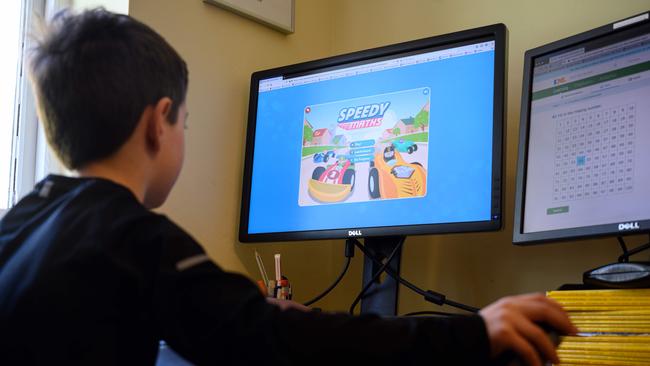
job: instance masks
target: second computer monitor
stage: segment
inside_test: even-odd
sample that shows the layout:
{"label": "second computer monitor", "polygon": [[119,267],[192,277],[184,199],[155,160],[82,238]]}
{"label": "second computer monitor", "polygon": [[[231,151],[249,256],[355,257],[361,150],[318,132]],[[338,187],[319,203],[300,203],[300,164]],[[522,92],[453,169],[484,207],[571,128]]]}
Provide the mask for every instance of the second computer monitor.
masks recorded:
{"label": "second computer monitor", "polygon": [[514,239],[515,244],[601,235],[615,235],[647,231],[650,226],[650,24],[648,12],[531,50],[526,53],[521,118]]}

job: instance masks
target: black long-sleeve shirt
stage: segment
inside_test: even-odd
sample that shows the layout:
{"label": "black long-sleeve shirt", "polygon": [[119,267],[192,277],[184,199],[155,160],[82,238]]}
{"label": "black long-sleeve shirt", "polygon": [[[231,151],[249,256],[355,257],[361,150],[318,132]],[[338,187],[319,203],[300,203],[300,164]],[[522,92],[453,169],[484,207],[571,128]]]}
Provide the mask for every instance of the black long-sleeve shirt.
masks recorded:
{"label": "black long-sleeve shirt", "polygon": [[177,352],[195,364],[243,365],[331,365],[351,362],[376,365],[457,365],[486,363],[489,347],[483,320],[479,316],[444,318],[409,318],[388,320],[371,315],[353,317],[345,314],[307,313],[296,310],[282,310],[267,303],[255,285],[243,276],[223,271],[209,259],[194,239],[167,218],[144,208],[127,188],[103,179],[50,176],[41,182],[0,221],[0,365],[62,364],[74,365],[154,365],[161,338]]}

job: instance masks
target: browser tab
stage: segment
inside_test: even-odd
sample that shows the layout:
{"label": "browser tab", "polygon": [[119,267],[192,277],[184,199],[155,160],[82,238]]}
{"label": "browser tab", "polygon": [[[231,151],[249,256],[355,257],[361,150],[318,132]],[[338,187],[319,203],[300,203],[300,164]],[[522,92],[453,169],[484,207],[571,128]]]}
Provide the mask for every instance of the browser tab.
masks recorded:
{"label": "browser tab", "polygon": [[488,41],[480,43],[456,47],[454,48],[411,55],[388,60],[323,72],[316,74],[291,77],[260,80],[259,88],[259,92],[265,92],[282,88],[297,86],[354,76],[397,68],[450,59],[450,58],[471,56],[475,54],[494,51],[494,41]]}

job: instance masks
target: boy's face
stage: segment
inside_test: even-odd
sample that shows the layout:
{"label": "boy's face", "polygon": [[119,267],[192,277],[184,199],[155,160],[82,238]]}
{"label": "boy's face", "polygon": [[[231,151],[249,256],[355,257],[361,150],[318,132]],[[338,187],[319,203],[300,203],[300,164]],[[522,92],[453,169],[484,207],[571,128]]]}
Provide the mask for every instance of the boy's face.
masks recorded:
{"label": "boy's face", "polygon": [[184,132],[188,113],[186,103],[184,102],[179,106],[177,120],[173,124],[167,121],[163,122],[162,127],[165,131],[160,141],[160,153],[157,157],[155,163],[156,167],[153,181],[144,203],[147,208],[156,208],[163,204],[171,190],[180,173],[183,164],[184,156]]}

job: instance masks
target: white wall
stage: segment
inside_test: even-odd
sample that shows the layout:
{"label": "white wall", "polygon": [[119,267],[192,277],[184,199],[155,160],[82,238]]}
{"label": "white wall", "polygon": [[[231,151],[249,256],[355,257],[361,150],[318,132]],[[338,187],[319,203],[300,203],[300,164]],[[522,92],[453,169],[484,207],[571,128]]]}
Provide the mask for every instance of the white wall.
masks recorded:
{"label": "white wall", "polygon": [[97,7],[102,6],[108,10],[117,13],[128,14],[129,6],[129,0],[72,0],[73,8],[77,10],[89,9]]}

